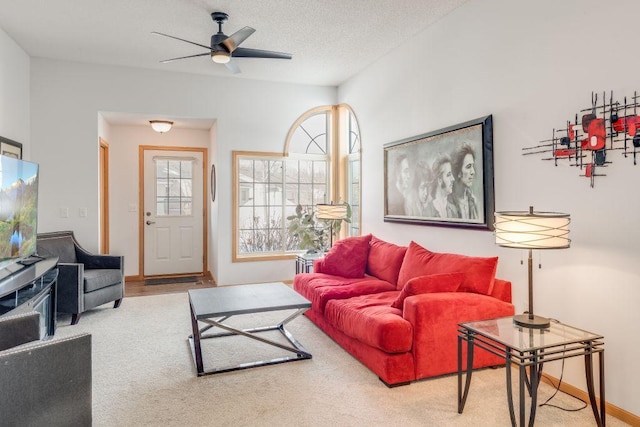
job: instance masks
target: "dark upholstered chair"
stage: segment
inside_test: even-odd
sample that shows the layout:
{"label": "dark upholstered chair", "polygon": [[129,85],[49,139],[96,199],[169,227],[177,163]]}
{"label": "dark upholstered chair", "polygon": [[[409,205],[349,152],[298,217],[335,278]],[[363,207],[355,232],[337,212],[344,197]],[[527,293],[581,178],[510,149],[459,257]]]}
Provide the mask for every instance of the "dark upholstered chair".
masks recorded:
{"label": "dark upholstered chair", "polygon": [[81,247],[76,240],[72,231],[59,231],[61,232],[39,233],[37,237],[37,255],[45,257],[57,256],[59,260],[57,267],[59,272],[57,290],[57,312],[72,314],[71,324],[77,324],[82,313],[88,310],[115,300],[114,309],[119,306],[124,295],[124,260],[122,256],[102,255],[95,255],[88,252]]}
{"label": "dark upholstered chair", "polygon": [[91,356],[91,334],[82,334],[62,339],[39,340],[40,325],[39,313],[34,312],[0,318],[0,424],[14,426],[92,426],[92,379]]}

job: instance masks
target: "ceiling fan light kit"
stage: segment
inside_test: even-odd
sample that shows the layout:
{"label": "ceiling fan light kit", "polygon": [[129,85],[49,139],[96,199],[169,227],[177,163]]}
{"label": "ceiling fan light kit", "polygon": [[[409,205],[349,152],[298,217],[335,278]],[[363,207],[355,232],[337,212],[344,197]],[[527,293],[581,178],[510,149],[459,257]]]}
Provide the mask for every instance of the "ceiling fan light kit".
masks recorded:
{"label": "ceiling fan light kit", "polygon": [[220,64],[225,64],[230,62],[231,58],[229,53],[225,51],[221,50],[223,51],[212,51],[211,54],[211,58],[213,62]]}
{"label": "ceiling fan light kit", "polygon": [[239,68],[232,60],[232,58],[256,58],[279,59],[292,59],[291,54],[279,52],[258,49],[242,48],[238,46],[256,31],[248,26],[237,31],[230,36],[225,35],[222,31],[222,25],[228,19],[228,15],[223,12],[213,12],[210,17],[218,24],[218,32],[212,35],[209,46],[159,32],[151,32],[155,35],[159,35],[195,45],[208,50],[206,53],[185,56],[159,61],[162,63],[172,62],[172,61],[209,55],[213,62],[225,65],[229,71],[235,74],[240,72]]}

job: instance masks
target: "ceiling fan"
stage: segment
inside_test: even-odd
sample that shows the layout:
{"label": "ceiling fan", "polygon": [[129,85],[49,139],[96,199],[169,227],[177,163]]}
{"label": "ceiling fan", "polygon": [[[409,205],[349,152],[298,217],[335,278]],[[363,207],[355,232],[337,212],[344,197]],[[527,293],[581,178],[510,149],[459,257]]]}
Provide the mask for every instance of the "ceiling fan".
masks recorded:
{"label": "ceiling fan", "polygon": [[152,34],[159,35],[189,43],[207,49],[205,53],[179,57],[160,61],[162,63],[166,63],[178,60],[209,55],[214,62],[224,64],[233,74],[241,72],[239,68],[231,58],[260,58],[283,59],[292,59],[292,54],[264,50],[244,48],[238,46],[257,30],[247,26],[228,36],[222,32],[222,25],[228,18],[228,14],[221,12],[212,12],[211,17],[218,25],[218,32],[211,36],[210,46],[190,41],[166,34],[158,32],[152,32]]}

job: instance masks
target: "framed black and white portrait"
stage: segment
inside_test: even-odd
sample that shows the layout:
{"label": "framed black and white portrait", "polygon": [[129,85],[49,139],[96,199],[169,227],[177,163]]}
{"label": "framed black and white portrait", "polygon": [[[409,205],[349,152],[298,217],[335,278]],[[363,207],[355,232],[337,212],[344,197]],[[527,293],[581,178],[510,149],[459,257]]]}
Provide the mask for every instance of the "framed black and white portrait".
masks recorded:
{"label": "framed black and white portrait", "polygon": [[494,185],[493,160],[492,115],[384,145],[385,198],[384,221],[472,228],[492,230],[494,214]]}

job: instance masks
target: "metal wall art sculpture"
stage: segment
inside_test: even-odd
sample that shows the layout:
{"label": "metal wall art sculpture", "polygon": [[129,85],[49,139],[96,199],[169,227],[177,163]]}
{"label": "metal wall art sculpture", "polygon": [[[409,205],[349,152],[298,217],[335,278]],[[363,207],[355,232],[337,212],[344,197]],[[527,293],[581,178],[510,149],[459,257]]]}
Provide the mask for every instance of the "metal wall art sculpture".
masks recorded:
{"label": "metal wall art sculpture", "polygon": [[632,158],[635,166],[640,155],[640,97],[635,91],[630,101],[625,96],[621,102],[613,99],[613,91],[609,96],[608,102],[604,92],[599,102],[599,94],[594,92],[592,96],[591,107],[579,111],[573,121],[567,120],[566,127],[559,129],[553,129],[552,138],[541,141],[539,145],[523,148],[523,155],[533,155],[537,154],[550,155],[541,160],[552,160],[557,167],[559,161],[567,161],[570,166],[578,167],[582,171],[580,175],[589,179],[592,188],[596,176],[607,176],[598,169],[606,167],[612,163],[609,152],[620,151],[624,158]]}

